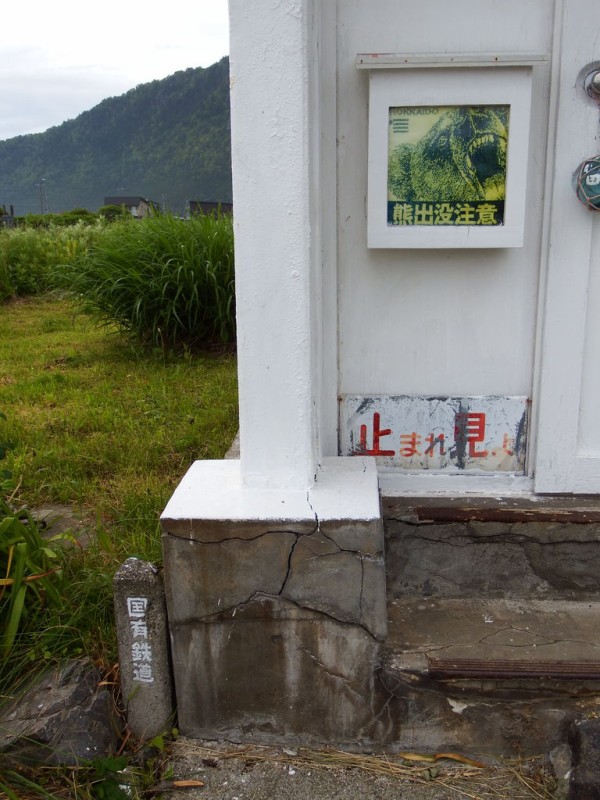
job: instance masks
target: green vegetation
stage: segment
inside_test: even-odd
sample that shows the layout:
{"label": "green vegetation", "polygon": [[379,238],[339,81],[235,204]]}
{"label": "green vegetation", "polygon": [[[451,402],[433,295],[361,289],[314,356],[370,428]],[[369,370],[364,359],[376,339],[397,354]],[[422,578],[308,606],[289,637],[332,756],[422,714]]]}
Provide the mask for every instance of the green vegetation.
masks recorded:
{"label": "green vegetation", "polygon": [[[80,208],[62,226],[45,218],[30,219],[18,229],[0,230],[0,376],[0,446],[0,701],[16,696],[31,673],[63,659],[85,655],[93,659],[113,681],[117,669],[112,598],[112,576],[124,559],[132,555],[161,563],[159,515],[186,469],[196,458],[222,458],[237,429],[236,359],[224,345],[234,333],[233,240],[231,217],[198,216],[189,221],[159,215],[139,222],[107,208],[101,219],[87,225]],[[122,765],[143,793],[161,769],[163,742],[156,757],[136,766],[135,753],[101,760],[73,769],[42,769],[5,772],[0,778],[0,797],[63,799],[73,787],[78,798],[116,800],[131,796],[122,789]],[[41,529],[35,510],[50,504],[72,521],[72,532],[60,533]]]}
{"label": "green vegetation", "polygon": [[27,509],[16,510],[5,495],[10,484],[4,480],[0,497],[0,603],[0,659],[8,658],[23,621],[29,615],[49,605],[59,608],[62,604],[61,590],[62,586],[61,551],[54,546],[59,537],[53,537],[48,540],[43,539],[37,524]]}
{"label": "green vegetation", "polygon": [[95,237],[89,248],[57,271],[59,283],[79,298],[85,310],[105,323],[117,325],[121,330],[133,335],[139,342],[167,349],[181,346],[205,345],[217,339],[226,343],[233,338],[235,326],[232,220],[230,216],[196,216],[187,221],[168,216],[157,215],[142,220],[115,222]]}
{"label": "green vegetation", "polygon": [[79,116],[43,133],[21,136],[0,142],[0,203],[13,204],[17,215],[40,211],[40,182],[43,177],[49,206],[52,211],[77,207],[99,209],[107,195],[140,195],[160,203],[163,208],[182,215],[190,199],[231,201],[230,125],[229,116],[229,62],[226,58],[207,68],[186,69],[164,79],[140,85],[121,96],[107,99]]}
{"label": "green vegetation", "polygon": [[0,302],[5,301],[15,293],[12,284],[10,280],[8,268],[0,257]]}
{"label": "green vegetation", "polygon": [[52,289],[62,289],[73,296],[83,309],[103,324],[115,325],[143,345],[169,349],[204,346],[217,342],[226,343],[233,339],[235,328],[234,266],[232,221],[229,215],[198,215],[187,221],[163,214],[135,221],[128,214],[126,218],[115,216],[110,224],[103,218],[90,226],[81,221],[67,227],[38,224],[0,231],[0,302],[9,298],[40,294]]}
{"label": "green vegetation", "polygon": [[68,227],[58,227],[51,225],[42,227],[35,225],[9,229],[0,229],[0,302],[14,296],[23,296],[42,293],[55,286],[56,270],[59,265],[72,260],[84,253],[100,230],[100,225],[92,226],[78,222]]}
{"label": "green vegetation", "polygon": [[8,800],[133,800],[139,800],[146,797],[163,797],[159,787],[169,786],[170,768],[165,768],[166,751],[164,737],[159,736],[145,744],[143,754],[136,753],[98,758],[86,764],[72,767],[44,767],[32,768],[22,767],[0,773],[0,798]]}
{"label": "green vegetation", "polygon": [[[116,659],[112,617],[112,575],[122,561],[133,554],[160,563],[161,557],[158,516],[193,459],[223,457],[238,427],[235,358],[227,353],[193,354],[188,350],[179,358],[156,351],[140,350],[109,328],[98,329],[67,300],[44,296],[13,302],[0,309],[0,405],[7,419],[0,419],[0,442],[13,442],[3,463],[13,475],[12,505],[31,510],[48,503],[64,504],[82,516],[92,542],[88,547],[69,547],[62,562],[63,578],[60,604],[32,607],[20,620],[10,659],[0,659],[0,695],[10,693],[15,682],[31,668],[58,658],[85,653],[107,668]],[[32,559],[36,571],[44,568]]]}
{"label": "green vegetation", "polygon": [[[9,655],[23,618],[28,613],[29,607],[40,608],[49,602],[60,606],[60,587],[61,571],[57,551],[52,547],[52,543],[44,541],[34,520],[26,509],[18,510],[12,506],[9,494],[15,489],[10,471],[3,469],[0,473],[0,659],[6,659]],[[4,459],[12,446],[8,441],[0,442],[0,460]],[[0,412],[0,420],[5,420],[6,416]]]}
{"label": "green vegetation", "polygon": [[17,227],[38,228],[69,227],[80,224],[87,225],[92,225],[98,222],[102,222],[105,218],[100,212],[94,213],[82,208],[76,208],[66,212],[54,214],[50,213],[46,214],[31,214],[21,217],[16,217]]}
{"label": "green vegetation", "polygon": [[117,205],[105,205],[98,209],[97,215],[108,222],[113,222],[117,220],[123,220],[130,219],[131,217],[130,213],[124,205],[119,206]]}

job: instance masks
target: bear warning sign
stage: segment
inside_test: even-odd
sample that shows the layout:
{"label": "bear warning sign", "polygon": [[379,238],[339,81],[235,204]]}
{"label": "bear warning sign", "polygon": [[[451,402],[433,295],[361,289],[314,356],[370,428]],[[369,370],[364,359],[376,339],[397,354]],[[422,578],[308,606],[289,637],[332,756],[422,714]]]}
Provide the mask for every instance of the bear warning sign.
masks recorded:
{"label": "bear warning sign", "polygon": [[436,107],[438,106],[390,107],[389,112],[387,225],[392,226],[438,225],[453,226],[501,226],[504,222],[509,115],[509,105]]}

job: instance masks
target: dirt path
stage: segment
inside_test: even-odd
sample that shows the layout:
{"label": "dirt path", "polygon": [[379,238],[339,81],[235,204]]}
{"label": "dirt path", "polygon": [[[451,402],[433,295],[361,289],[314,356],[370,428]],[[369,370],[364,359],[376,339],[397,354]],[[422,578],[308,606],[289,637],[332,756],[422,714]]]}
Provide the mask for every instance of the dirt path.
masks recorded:
{"label": "dirt path", "polygon": [[[552,792],[555,784],[543,769],[541,759],[518,764],[495,762],[481,768],[446,759],[434,762],[402,760],[395,756],[368,756],[329,751],[313,751],[291,748],[266,748],[208,744],[183,738],[175,743],[171,756],[173,772],[169,790],[164,794],[165,800],[457,800],[464,798],[487,800],[502,798],[509,800],[549,800],[555,796]],[[175,780],[200,781],[204,786],[172,789]]]}

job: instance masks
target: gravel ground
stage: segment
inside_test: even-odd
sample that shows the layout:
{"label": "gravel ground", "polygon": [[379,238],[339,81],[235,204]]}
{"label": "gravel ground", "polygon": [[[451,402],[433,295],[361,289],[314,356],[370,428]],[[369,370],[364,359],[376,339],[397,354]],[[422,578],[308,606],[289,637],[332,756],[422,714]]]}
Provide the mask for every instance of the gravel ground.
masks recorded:
{"label": "gravel ground", "polygon": [[[551,780],[541,767],[541,761],[529,761],[520,765],[496,762],[480,768],[444,759],[434,763],[401,760],[396,756],[360,756],[332,751],[310,751],[301,749],[244,747],[199,742],[182,738],[175,743],[171,755],[172,779],[163,783],[165,800],[456,800],[460,798],[522,800],[549,800],[554,797]],[[174,789],[176,780],[199,781],[203,786]]]}

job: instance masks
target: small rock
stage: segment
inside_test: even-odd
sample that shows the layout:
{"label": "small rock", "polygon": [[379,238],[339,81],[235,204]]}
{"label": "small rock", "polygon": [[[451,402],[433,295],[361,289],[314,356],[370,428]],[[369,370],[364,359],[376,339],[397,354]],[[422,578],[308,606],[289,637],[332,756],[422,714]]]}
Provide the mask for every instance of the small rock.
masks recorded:
{"label": "small rock", "polygon": [[76,660],[56,668],[52,668],[33,678],[22,690],[20,697],[0,708],[0,749],[6,762],[28,764],[74,765],[110,755],[115,752],[117,742],[115,721],[111,713],[111,699],[108,689],[98,687],[101,677],[98,670],[86,660]]}
{"label": "small rock", "polygon": [[571,744],[573,768],[570,775],[570,787],[568,796],[569,800],[600,800],[600,719],[586,719],[575,723],[571,730],[569,739]]}
{"label": "small rock", "polygon": [[556,800],[568,800],[569,788],[569,781],[572,763],[570,747],[566,744],[555,747],[548,755],[548,761],[554,774],[557,784],[554,795]]}

